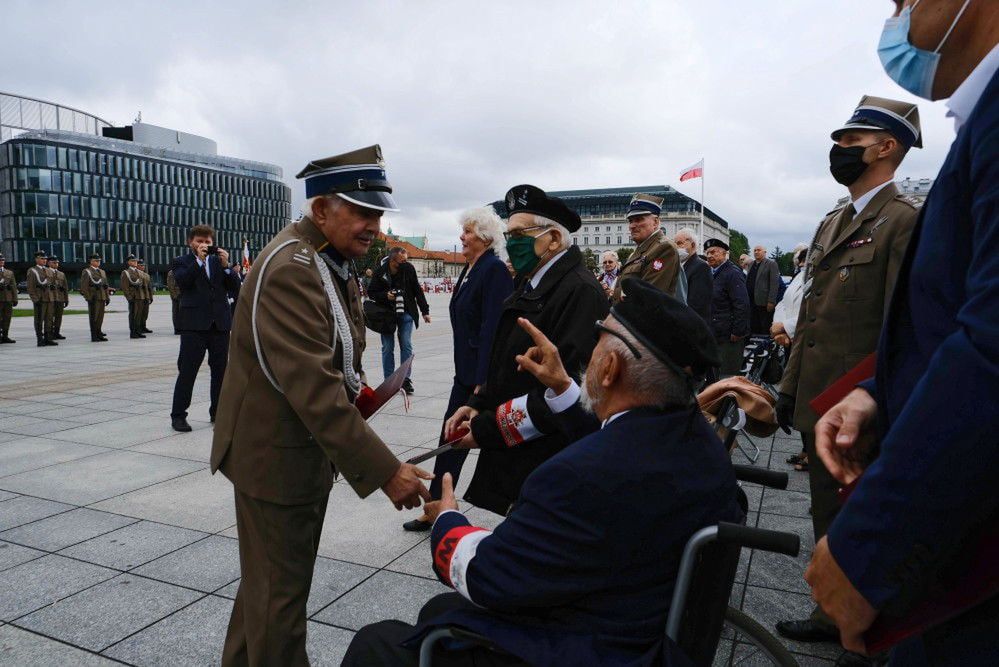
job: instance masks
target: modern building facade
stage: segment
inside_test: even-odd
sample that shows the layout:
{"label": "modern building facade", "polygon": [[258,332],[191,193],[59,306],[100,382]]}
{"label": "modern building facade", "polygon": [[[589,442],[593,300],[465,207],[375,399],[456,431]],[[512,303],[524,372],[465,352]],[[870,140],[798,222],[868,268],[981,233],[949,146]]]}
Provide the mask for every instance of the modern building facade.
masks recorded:
{"label": "modern building facade", "polygon": [[287,223],[290,213],[290,189],[283,184],[281,167],[219,155],[212,140],[137,122],[124,128],[101,126],[102,135],[57,129],[30,129],[0,144],[0,249],[7,258],[8,267],[19,273],[31,265],[36,249],[60,256],[71,280],[75,280],[92,252],[100,253],[110,274],[122,268],[129,253],[144,258],[157,283],[163,283],[172,258],[186,251],[186,231],[195,224],[210,224],[216,231],[216,244],[238,255],[246,238],[252,251],[260,249]]}
{"label": "modern building facade", "polygon": [[918,200],[924,202],[935,180],[927,177],[915,179],[906,176],[903,180],[896,181],[896,184],[902,194],[905,194]]}
{"label": "modern building facade", "polygon": [[102,137],[102,130],[112,126],[109,122],[91,114],[62,105],[41,100],[0,92],[0,142],[4,142],[28,131],[50,129],[68,131]]}
{"label": "modern building facade", "polygon": [[[580,215],[583,227],[573,236],[573,243],[583,250],[590,250],[596,253],[634,246],[629,234],[626,213],[632,196],[637,193],[651,194],[664,198],[661,227],[671,238],[679,228],[689,227],[697,231],[700,223],[700,203],[668,186],[662,184],[630,187],[561,191],[554,191],[547,193],[565,200],[566,204]],[[705,208],[703,238],[718,238],[728,242],[729,236],[728,223],[710,209]],[[491,204],[501,217],[507,217],[505,202],[498,201]]]}

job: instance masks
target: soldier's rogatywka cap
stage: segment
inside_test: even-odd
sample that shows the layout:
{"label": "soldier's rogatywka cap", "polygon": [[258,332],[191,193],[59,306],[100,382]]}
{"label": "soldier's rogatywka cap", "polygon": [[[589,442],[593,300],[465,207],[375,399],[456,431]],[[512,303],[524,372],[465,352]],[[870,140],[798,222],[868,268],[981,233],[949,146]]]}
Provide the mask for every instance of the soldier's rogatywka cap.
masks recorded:
{"label": "soldier's rogatywka cap", "polygon": [[378,144],[335,156],[313,161],[298,173],[296,178],[305,179],[306,198],[327,195],[336,195],[347,201],[363,207],[384,211],[399,211],[392,194],[392,188],[387,178],[383,156]]}
{"label": "soldier's rogatywka cap", "polygon": [[129,261],[137,260],[136,256],[133,254],[129,254],[126,258],[126,262]]}
{"label": "soldier's rogatywka cap", "polygon": [[836,142],[848,130],[864,130],[887,131],[897,138],[907,149],[913,147],[922,148],[922,139],[918,108],[916,104],[866,95],[862,98],[850,119],[841,127],[833,132],[830,137]]}
{"label": "soldier's rogatywka cap", "polygon": [[51,262],[58,262],[60,261],[59,257],[55,255],[47,256],[47,260]]}
{"label": "soldier's rogatywka cap", "polygon": [[98,254],[94,253],[89,256],[89,260],[101,260],[102,258],[100,254]]}
{"label": "soldier's rogatywka cap", "polygon": [[557,197],[550,196],[541,189],[535,186],[527,184],[521,184],[509,189],[505,197],[505,201],[509,217],[517,213],[529,213],[542,216],[560,224],[571,232],[577,232],[581,226],[580,216],[574,211],[561,199]]}
{"label": "soldier's rogatywka cap", "polygon": [[34,257],[35,259],[40,258],[44,258],[48,255],[45,251],[39,250],[34,253]]}
{"label": "soldier's rogatywka cap", "polygon": [[718,247],[722,249],[727,252],[730,250],[730,247],[722,241],[718,239],[710,238],[703,243],[705,252],[710,248],[714,247]]}
{"label": "soldier's rogatywka cap", "polygon": [[139,258],[138,260],[137,258],[137,263],[140,265],[144,265],[145,263],[143,259]]}
{"label": "soldier's rogatywka cap", "polygon": [[626,216],[628,218],[650,214],[658,216],[661,214],[662,206],[664,198],[648,194],[639,193],[632,196]]}
{"label": "soldier's rogatywka cap", "polygon": [[710,368],[720,366],[718,350],[713,335],[703,318],[688,306],[645,281],[634,278],[626,278],[622,283],[623,300],[611,307],[610,314],[660,361],[673,370],[681,373],[689,366],[697,376]]}

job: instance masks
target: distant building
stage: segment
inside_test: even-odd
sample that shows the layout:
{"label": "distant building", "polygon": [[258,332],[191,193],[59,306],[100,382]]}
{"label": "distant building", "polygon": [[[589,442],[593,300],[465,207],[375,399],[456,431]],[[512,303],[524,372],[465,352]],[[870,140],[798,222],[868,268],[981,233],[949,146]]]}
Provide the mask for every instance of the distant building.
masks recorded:
{"label": "distant building", "polygon": [[[573,237],[573,243],[584,250],[589,249],[596,253],[625,247],[632,248],[635,244],[631,241],[625,215],[632,196],[637,193],[653,194],[664,198],[661,227],[671,239],[679,228],[688,227],[698,230],[700,219],[700,203],[668,186],[662,185],[629,187],[562,191],[554,191],[547,193],[564,200],[568,206],[578,213],[582,220],[582,227]],[[729,235],[728,223],[710,209],[705,208],[703,238],[717,238],[728,242]],[[491,204],[501,217],[507,218],[505,202],[498,201]]]}
{"label": "distant building", "polygon": [[415,247],[425,250],[429,242],[427,235],[419,236],[400,236],[393,233],[391,226],[389,226],[386,233],[386,237],[393,240],[404,241]]}
{"label": "distant building", "polygon": [[[461,253],[456,252],[428,250],[422,247],[418,247],[405,239],[410,238],[393,235],[390,227],[387,233],[380,233],[379,237],[386,242],[386,250],[395,247],[401,247],[406,250],[409,262],[413,265],[419,278],[457,277],[467,261]],[[423,237],[417,237],[418,240],[422,238],[425,246],[427,238]]]}
{"label": "distant building", "polygon": [[924,202],[934,182],[934,179],[925,178],[914,179],[907,177],[899,181],[895,182],[901,193],[911,196]]}
{"label": "distant building", "polygon": [[[73,280],[93,252],[101,253],[110,274],[122,268],[129,253],[144,258],[158,283],[162,283],[172,258],[186,252],[186,231],[195,224],[209,224],[216,229],[216,244],[236,255],[247,239],[252,252],[258,251],[287,223],[290,213],[290,189],[283,184],[281,167],[218,155],[214,140],[142,123],[118,128],[82,112],[72,111],[72,131],[51,126],[45,115],[64,118],[59,106],[28,99],[28,105],[42,105],[42,129],[32,129],[35,118],[24,118],[25,100],[18,101],[21,118],[10,118],[16,97],[0,96],[0,120],[12,135],[0,145],[0,248],[13,269],[21,271],[32,263],[36,249],[60,256]],[[79,131],[78,120],[87,131]]]}

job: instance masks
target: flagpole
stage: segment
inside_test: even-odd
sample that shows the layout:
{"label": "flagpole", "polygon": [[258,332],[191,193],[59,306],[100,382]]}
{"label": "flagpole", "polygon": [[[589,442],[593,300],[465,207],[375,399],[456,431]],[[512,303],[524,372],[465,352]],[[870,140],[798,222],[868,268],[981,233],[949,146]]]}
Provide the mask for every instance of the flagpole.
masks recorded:
{"label": "flagpole", "polygon": [[704,185],[705,175],[704,160],[702,157],[701,172],[701,203],[699,236],[699,240],[703,245],[704,239]]}

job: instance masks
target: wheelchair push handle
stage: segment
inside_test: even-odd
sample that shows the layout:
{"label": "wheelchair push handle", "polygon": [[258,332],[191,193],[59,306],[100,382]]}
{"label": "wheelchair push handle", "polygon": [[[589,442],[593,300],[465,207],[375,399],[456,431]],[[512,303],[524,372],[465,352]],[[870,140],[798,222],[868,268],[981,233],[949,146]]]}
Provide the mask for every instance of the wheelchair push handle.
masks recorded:
{"label": "wheelchair push handle", "polygon": [[783,554],[794,557],[798,556],[800,549],[800,540],[799,536],[789,533],[749,527],[733,523],[719,522],[717,536],[718,542],[733,544],[744,547]]}
{"label": "wheelchair push handle", "polygon": [[783,490],[787,488],[789,480],[788,474],[783,472],[778,472],[747,465],[733,464],[737,480],[747,482],[754,483],[771,488]]}

